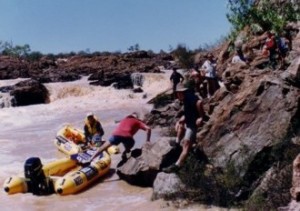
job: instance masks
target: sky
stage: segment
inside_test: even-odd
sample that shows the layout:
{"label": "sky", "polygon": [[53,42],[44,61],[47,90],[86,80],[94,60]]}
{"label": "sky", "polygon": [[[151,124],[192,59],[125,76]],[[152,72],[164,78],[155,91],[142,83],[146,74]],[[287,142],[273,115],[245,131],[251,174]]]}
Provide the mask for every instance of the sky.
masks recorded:
{"label": "sky", "polygon": [[161,49],[168,52],[171,48],[176,48],[178,44],[182,44],[192,50],[200,47],[206,44],[212,44],[230,32],[230,24],[226,18],[227,8],[227,0],[0,0],[0,41],[6,41],[11,42],[15,45],[20,45],[29,44],[32,51],[39,51],[43,53],[63,53],[85,51],[96,52],[94,51],[126,52],[130,46],[138,44],[141,50],[151,50],[158,53]]}

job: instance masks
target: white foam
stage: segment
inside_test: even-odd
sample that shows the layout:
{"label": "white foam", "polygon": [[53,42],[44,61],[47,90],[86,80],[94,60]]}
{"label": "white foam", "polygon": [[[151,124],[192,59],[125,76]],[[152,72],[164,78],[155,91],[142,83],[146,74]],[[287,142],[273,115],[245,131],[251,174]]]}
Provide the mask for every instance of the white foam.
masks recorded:
{"label": "white foam", "polygon": [[[58,129],[66,123],[70,123],[78,127],[82,127],[84,118],[87,112],[92,111],[99,116],[105,129],[105,136],[109,135],[111,130],[115,127],[115,120],[119,120],[129,113],[136,110],[140,111],[149,110],[152,106],[145,103],[159,93],[166,90],[169,86],[169,73],[165,74],[153,74],[147,73],[142,88],[145,93],[134,93],[130,90],[118,90],[111,87],[90,86],[86,76],[78,81],[59,83],[55,83],[45,84],[51,94],[51,102],[46,104],[18,107],[13,107],[0,109],[0,117],[1,121],[0,134],[0,182],[4,182],[7,177],[18,174],[23,172],[24,161],[31,156],[39,156],[43,163],[47,163],[58,158],[57,154],[57,150],[53,145],[53,140]],[[140,208],[144,206],[137,206],[148,202],[147,194],[151,191],[146,193],[139,190],[128,193],[129,185],[120,187],[118,182],[113,182],[101,183],[100,183],[78,195],[74,195],[63,197],[55,195],[44,197],[37,197],[30,194],[18,194],[11,196],[7,196],[4,192],[0,192],[1,210],[58,210],[67,209],[98,210],[102,208],[109,210],[118,210],[121,208]],[[142,132],[136,136],[137,146],[145,139],[145,134]],[[1,81],[0,86],[17,83],[18,80]],[[114,156],[113,163],[116,158],[119,156]],[[146,93],[148,98],[143,98]]]}

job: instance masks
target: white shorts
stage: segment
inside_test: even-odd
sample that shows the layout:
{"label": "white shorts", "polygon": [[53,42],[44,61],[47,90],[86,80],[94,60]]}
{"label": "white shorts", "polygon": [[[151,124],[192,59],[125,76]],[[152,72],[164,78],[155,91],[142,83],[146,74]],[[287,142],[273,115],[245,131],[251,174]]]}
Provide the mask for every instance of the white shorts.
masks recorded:
{"label": "white shorts", "polygon": [[185,135],[183,139],[183,140],[193,142],[193,144],[196,140],[196,138],[197,128],[190,128],[186,127]]}

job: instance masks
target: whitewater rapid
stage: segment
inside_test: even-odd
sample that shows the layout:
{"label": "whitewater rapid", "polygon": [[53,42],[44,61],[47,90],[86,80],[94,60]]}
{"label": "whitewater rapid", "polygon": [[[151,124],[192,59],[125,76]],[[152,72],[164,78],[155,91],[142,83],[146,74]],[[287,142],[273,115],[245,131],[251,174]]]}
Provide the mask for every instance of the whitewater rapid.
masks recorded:
{"label": "whitewater rapid", "polygon": [[[99,118],[104,128],[105,132],[104,138],[108,138],[111,132],[116,125],[116,122],[133,111],[137,111],[143,114],[150,111],[152,106],[146,102],[159,93],[166,90],[170,87],[169,80],[170,72],[166,70],[166,73],[162,74],[147,73],[143,74],[145,78],[142,89],[144,93],[134,93],[130,90],[118,90],[112,87],[90,86],[86,76],[80,80],[72,82],[56,83],[44,84],[50,92],[50,103],[19,107],[7,107],[0,109],[0,117],[1,121],[0,134],[0,184],[3,184],[4,180],[10,176],[15,175],[23,171],[23,166],[26,159],[34,156],[40,157],[43,163],[51,161],[65,156],[54,147],[53,142],[57,131],[65,124],[71,124],[78,128],[82,128],[84,119],[86,114],[91,111]],[[117,174],[113,174],[91,187],[79,194],[67,196],[61,196],[54,194],[47,196],[42,196],[38,197],[31,194],[23,194],[7,195],[4,191],[0,190],[0,211],[12,210],[16,211],[21,210],[102,210],[154,210],[161,209],[161,205],[157,202],[150,202],[151,188],[141,188],[132,186],[123,181],[118,180]],[[144,143],[146,135],[141,131],[135,136],[136,142],[136,147],[140,147]],[[14,84],[23,79],[17,79],[11,80],[0,81],[0,87]],[[115,155],[112,159],[112,167],[114,169],[121,155]],[[152,142],[159,137],[158,129],[153,131]]]}

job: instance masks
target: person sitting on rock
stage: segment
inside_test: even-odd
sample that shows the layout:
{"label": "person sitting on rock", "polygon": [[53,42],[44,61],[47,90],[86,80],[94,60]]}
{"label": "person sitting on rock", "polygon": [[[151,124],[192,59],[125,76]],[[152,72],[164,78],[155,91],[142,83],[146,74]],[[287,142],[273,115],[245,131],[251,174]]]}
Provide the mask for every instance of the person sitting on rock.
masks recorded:
{"label": "person sitting on rock", "polygon": [[231,62],[232,64],[236,64],[247,65],[246,60],[244,56],[240,56],[242,55],[237,51],[236,51],[233,57]]}
{"label": "person sitting on rock", "polygon": [[126,158],[126,154],[130,152],[135,142],[133,136],[137,133],[139,129],[146,131],[146,142],[150,142],[151,134],[151,128],[144,123],[143,121],[138,118],[138,114],[134,111],[133,113],[127,116],[122,120],[120,122],[116,129],[113,132],[111,137],[101,146],[91,158],[91,161],[98,156],[101,152],[105,150],[112,145],[119,145],[121,142],[124,146],[125,150],[123,153],[122,158],[124,159]]}
{"label": "person sitting on rock", "polygon": [[93,113],[88,113],[85,120],[84,127],[84,134],[86,139],[86,143],[87,143],[93,146],[100,146],[102,141],[102,136],[104,135],[104,131],[100,122],[95,116]]}
{"label": "person sitting on rock", "polygon": [[192,146],[195,143],[196,139],[197,128],[203,125],[205,117],[206,116],[203,107],[203,103],[194,93],[183,86],[181,86],[176,88],[176,94],[178,99],[183,102],[184,114],[175,125],[175,129],[177,133],[176,142],[179,143],[183,140],[183,148],[181,153],[178,159],[175,163],[170,166],[163,169],[162,170],[167,173],[175,172],[179,170],[183,163],[185,161]]}

